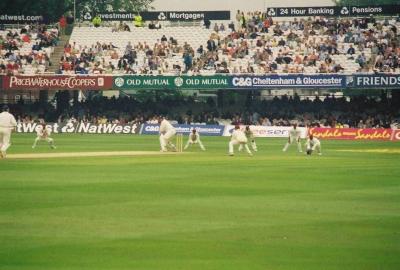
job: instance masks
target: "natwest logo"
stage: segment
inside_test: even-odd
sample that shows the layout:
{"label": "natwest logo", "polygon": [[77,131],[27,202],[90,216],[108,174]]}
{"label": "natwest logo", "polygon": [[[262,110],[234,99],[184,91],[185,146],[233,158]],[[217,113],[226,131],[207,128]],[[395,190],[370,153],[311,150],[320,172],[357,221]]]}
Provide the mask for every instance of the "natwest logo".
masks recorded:
{"label": "natwest logo", "polygon": [[252,79],[249,77],[234,77],[232,80],[233,87],[234,86],[241,86],[248,87],[252,86]]}

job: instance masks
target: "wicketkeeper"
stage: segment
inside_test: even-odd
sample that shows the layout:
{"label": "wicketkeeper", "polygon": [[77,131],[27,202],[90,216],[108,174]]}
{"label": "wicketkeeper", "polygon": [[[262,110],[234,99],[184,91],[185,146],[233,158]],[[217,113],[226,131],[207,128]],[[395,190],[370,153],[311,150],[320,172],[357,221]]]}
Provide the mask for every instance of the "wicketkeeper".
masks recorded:
{"label": "wicketkeeper", "polygon": [[205,148],[200,139],[200,135],[195,128],[193,128],[191,134],[190,132],[188,140],[184,148],[185,150],[190,146],[188,145],[198,144],[201,149],[201,150],[205,151]]}

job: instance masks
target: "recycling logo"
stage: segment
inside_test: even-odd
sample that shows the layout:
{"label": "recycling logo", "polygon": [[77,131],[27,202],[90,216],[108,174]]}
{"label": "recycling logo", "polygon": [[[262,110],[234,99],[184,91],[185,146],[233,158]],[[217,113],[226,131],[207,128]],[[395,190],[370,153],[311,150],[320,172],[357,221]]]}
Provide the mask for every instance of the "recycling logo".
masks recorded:
{"label": "recycling logo", "polygon": [[167,18],[164,12],[160,12],[160,14],[158,16],[158,20],[166,20]]}
{"label": "recycling logo", "polygon": [[184,81],[181,77],[178,77],[174,79],[174,83],[177,87],[181,87],[183,85]]}
{"label": "recycling logo", "polygon": [[118,87],[122,87],[124,84],[125,83],[123,78],[119,77],[114,80],[114,84]]}
{"label": "recycling logo", "polygon": [[353,86],[354,82],[354,80],[353,76],[347,76],[346,79],[346,85],[349,86]]}
{"label": "recycling logo", "polygon": [[343,7],[340,12],[342,15],[348,15],[349,13],[349,11],[347,7]]}
{"label": "recycling logo", "polygon": [[90,12],[86,12],[84,15],[84,19],[87,20],[91,20],[92,18],[92,14],[91,16]]}
{"label": "recycling logo", "polygon": [[272,16],[271,17],[276,15],[275,9],[271,8],[270,8],[267,13],[268,16]]}

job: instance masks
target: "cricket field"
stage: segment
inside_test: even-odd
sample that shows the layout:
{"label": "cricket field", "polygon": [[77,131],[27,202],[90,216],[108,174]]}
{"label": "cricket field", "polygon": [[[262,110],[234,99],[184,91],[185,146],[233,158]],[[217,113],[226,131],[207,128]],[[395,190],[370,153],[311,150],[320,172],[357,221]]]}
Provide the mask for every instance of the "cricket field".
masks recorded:
{"label": "cricket field", "polygon": [[[53,135],[58,149],[51,150],[45,142],[40,142],[35,150],[31,148],[35,135],[13,134],[9,158],[0,160],[0,270],[73,270],[78,269],[159,270],[245,270],[321,269],[382,270],[400,269],[400,143],[387,142],[321,141],[323,156],[298,154],[293,144],[285,154],[282,149],[286,139],[257,139],[259,151],[251,158],[241,151],[233,157],[227,156],[228,138],[218,137],[201,137],[208,151],[202,152],[196,144],[185,153],[159,154],[159,142],[157,136],[121,135]],[[97,153],[101,155],[65,155],[65,153]],[[118,150],[131,153],[120,156]],[[43,153],[60,154],[46,157]]]}

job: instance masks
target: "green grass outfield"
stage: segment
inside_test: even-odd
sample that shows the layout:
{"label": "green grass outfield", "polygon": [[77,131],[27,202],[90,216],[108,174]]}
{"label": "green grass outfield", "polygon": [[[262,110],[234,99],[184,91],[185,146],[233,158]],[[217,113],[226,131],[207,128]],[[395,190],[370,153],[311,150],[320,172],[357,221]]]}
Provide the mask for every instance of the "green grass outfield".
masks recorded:
{"label": "green grass outfield", "polygon": [[[189,153],[167,156],[92,157],[38,159],[0,159],[0,270],[16,270],[77,269],[170,270],[247,269],[251,270],[282,269],[349,269],[353,270],[400,269],[400,143],[380,142],[322,141],[323,156],[307,156],[296,153],[294,144],[286,154],[281,151],[286,139],[258,139],[259,152],[252,158],[241,152],[234,157],[227,156],[227,137],[202,137],[207,150],[204,154],[195,146]],[[118,135],[53,135],[58,148],[52,152],[43,141],[33,150],[33,135],[13,134],[13,143],[8,154],[23,153],[94,151],[159,151],[158,138],[154,136]],[[358,150],[344,153],[338,150]]]}

